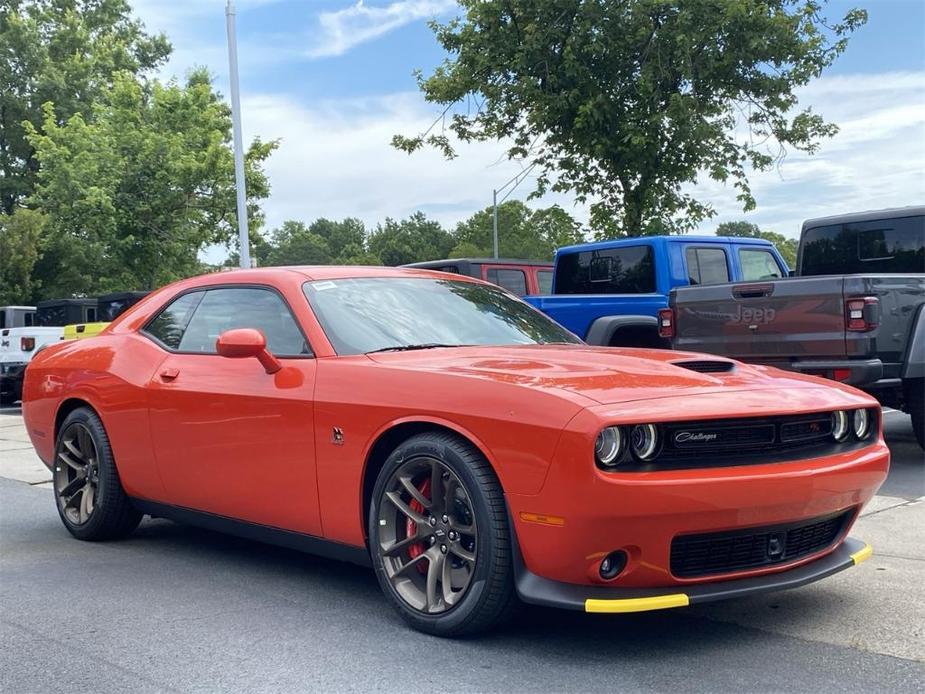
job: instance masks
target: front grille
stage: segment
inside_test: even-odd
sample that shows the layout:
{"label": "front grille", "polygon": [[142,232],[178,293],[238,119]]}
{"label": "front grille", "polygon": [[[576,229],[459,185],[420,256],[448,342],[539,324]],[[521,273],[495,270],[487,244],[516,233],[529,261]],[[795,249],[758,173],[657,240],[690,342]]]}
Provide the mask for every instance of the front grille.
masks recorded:
{"label": "front grille", "polygon": [[784,525],[760,527],[734,531],[694,535],[684,535],[673,538],[671,548],[671,573],[680,578],[694,578],[758,568],[796,560],[831,547],[841,536],[854,514],[854,509],[837,514]]}
{"label": "front grille", "polygon": [[702,373],[720,373],[732,371],[735,366],[734,362],[718,360],[689,360],[683,361],[670,362],[675,366]]}

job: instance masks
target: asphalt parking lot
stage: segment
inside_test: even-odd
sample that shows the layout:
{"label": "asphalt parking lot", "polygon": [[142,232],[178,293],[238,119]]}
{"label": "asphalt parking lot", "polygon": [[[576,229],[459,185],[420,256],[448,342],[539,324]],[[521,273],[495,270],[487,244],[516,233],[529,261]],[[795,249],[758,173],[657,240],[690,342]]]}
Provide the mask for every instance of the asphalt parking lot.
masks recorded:
{"label": "asphalt parking lot", "polygon": [[0,692],[216,691],[567,691],[925,691],[925,466],[905,415],[886,414],[886,435],[894,456],[891,475],[852,533],[874,545],[874,559],[817,584],[785,593],[694,608],[620,616],[587,615],[527,607],[508,628],[478,639],[447,642],[406,629],[386,604],[369,570],[147,518],[130,540],[92,545],[72,540],[57,518],[51,493],[25,436],[18,409],[0,410]]}

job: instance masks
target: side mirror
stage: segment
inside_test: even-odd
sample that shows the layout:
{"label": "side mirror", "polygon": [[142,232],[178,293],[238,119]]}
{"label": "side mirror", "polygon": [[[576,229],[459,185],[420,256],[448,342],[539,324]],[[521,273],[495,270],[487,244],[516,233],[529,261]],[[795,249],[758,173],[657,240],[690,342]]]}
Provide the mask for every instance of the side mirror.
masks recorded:
{"label": "side mirror", "polygon": [[281,370],[282,366],[278,359],[267,350],[265,337],[259,330],[248,328],[227,330],[219,336],[216,342],[216,350],[219,355],[229,358],[257,358],[268,374],[272,374]]}

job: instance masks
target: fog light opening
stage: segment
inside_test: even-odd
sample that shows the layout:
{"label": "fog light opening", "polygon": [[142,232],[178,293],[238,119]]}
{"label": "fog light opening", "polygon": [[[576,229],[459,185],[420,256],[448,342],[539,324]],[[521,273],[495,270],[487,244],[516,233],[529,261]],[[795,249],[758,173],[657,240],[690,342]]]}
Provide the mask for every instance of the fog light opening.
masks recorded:
{"label": "fog light opening", "polygon": [[617,550],[606,556],[601,562],[599,569],[600,577],[605,580],[611,580],[617,577],[624,569],[627,563],[627,555],[625,551],[621,550]]}

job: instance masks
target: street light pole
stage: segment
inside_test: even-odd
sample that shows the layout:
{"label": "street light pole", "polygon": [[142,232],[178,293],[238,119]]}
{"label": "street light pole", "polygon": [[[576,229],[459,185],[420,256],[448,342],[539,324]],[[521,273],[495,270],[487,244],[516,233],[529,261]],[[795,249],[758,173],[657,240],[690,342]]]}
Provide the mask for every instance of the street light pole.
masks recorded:
{"label": "street light pole", "polygon": [[523,170],[499,188],[493,190],[493,251],[495,260],[499,258],[499,241],[498,218],[498,193],[503,191],[511,186],[510,190],[502,197],[501,203],[514,191],[536,165],[536,161],[530,166]]}
{"label": "street light pole", "polygon": [[244,165],[243,138],[241,128],[241,116],[237,54],[235,9],[233,0],[227,0],[226,14],[229,60],[234,152],[235,180],[239,234],[239,256],[241,268],[251,268]]}
{"label": "street light pole", "polygon": [[499,247],[498,224],[498,219],[497,190],[493,190],[493,256],[495,259],[499,259]]}

